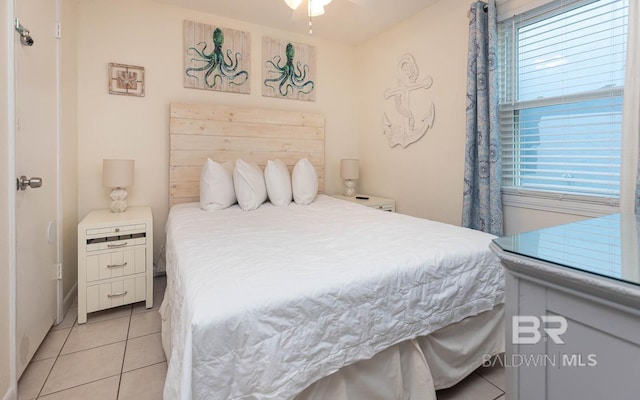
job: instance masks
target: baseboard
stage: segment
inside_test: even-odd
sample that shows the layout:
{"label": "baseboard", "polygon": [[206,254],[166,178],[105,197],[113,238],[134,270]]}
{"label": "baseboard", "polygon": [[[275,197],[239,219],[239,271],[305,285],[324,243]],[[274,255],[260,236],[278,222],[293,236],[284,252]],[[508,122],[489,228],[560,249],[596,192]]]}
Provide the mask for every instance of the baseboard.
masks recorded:
{"label": "baseboard", "polygon": [[3,400],[16,400],[17,398],[16,394],[15,387],[11,386],[6,393],[3,398]]}

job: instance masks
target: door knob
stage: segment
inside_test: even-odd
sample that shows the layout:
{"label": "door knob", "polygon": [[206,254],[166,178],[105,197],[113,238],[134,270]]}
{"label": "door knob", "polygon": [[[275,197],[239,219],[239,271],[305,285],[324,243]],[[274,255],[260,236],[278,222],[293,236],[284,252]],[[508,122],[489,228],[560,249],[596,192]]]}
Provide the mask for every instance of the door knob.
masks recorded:
{"label": "door knob", "polygon": [[42,186],[42,178],[38,177],[33,177],[29,179],[25,176],[24,175],[17,179],[17,189],[24,191],[28,187],[35,188],[33,189],[38,188]]}

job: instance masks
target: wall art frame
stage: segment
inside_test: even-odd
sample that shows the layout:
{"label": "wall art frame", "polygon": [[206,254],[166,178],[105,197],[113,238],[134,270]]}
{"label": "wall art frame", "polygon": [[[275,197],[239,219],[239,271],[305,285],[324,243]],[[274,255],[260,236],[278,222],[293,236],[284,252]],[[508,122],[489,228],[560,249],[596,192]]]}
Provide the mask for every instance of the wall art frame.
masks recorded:
{"label": "wall art frame", "polygon": [[187,20],[183,20],[184,48],[183,54],[184,58],[183,79],[184,87],[198,89],[237,93],[249,94],[251,89],[250,75],[251,67],[251,33]]}
{"label": "wall art frame", "polygon": [[145,67],[132,65],[113,63],[109,63],[108,70],[108,82],[109,94],[118,95],[124,95],[141,97],[145,97]]}
{"label": "wall art frame", "polygon": [[310,45],[267,37],[263,37],[262,46],[263,65],[262,86],[262,95],[266,97],[284,98],[308,101],[316,101],[316,48]]}

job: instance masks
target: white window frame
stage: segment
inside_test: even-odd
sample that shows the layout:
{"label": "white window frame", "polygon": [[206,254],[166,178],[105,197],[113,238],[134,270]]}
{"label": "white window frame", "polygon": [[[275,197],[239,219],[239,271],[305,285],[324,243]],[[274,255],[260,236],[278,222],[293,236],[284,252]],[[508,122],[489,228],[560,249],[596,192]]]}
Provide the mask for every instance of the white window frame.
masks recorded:
{"label": "white window frame", "polygon": [[[522,208],[582,216],[589,217],[597,217],[614,213],[620,212],[620,198],[624,193],[623,180],[621,176],[620,187],[620,197],[616,198],[584,195],[526,189],[520,189],[516,187],[502,187],[502,199],[504,207]],[[534,5],[530,4],[519,9],[511,15],[501,14],[499,18],[500,22],[540,6],[555,8],[554,3],[561,4],[560,0],[542,0]],[[576,4],[587,3],[583,0],[575,0]],[[621,170],[624,165],[624,159],[621,163]],[[515,53],[515,48],[510,50]],[[586,93],[584,97],[590,97]],[[622,140],[624,144],[624,132]]]}

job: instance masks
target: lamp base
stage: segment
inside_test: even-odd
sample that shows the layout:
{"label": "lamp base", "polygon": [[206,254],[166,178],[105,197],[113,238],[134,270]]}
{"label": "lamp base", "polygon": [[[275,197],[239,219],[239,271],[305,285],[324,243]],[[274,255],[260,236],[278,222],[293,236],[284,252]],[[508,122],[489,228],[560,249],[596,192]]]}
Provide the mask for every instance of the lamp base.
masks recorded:
{"label": "lamp base", "polygon": [[125,212],[127,208],[127,204],[125,200],[127,193],[124,188],[114,188],[111,192],[110,196],[113,201],[112,202],[110,208],[112,212],[117,213]]}
{"label": "lamp base", "polygon": [[351,179],[346,179],[345,182],[345,186],[344,195],[348,197],[354,197],[356,194],[356,181]]}

